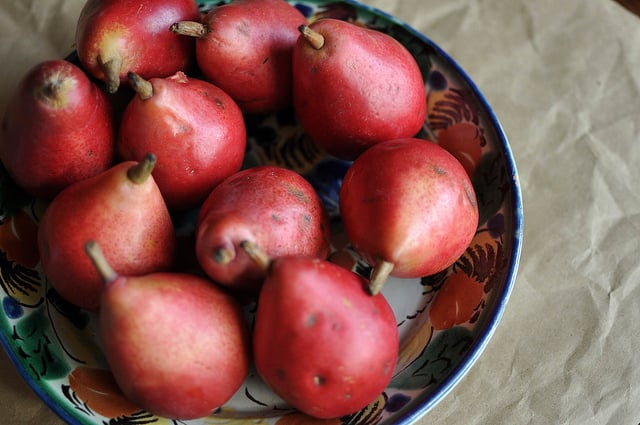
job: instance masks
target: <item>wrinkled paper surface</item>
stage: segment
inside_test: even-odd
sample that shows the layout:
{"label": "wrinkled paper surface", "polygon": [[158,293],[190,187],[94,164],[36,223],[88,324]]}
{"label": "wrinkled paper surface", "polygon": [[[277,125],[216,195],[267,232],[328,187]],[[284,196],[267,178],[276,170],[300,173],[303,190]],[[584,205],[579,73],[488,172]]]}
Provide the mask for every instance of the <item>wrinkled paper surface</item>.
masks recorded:
{"label": "wrinkled paper surface", "polygon": [[[640,221],[640,39],[640,20],[611,0],[449,0],[371,0],[366,2],[402,19],[438,43],[467,71],[492,105],[510,141],[518,167],[525,208],[524,244],[517,282],[501,322],[488,347],[466,377],[417,424],[483,425],[488,424],[616,424],[633,425],[640,423]],[[0,2],[0,110],[4,109],[11,91],[26,70],[41,60],[63,57],[73,49],[74,30],[84,0],[22,1],[12,0]],[[28,387],[2,351],[0,355],[0,415],[6,424],[59,424],[63,423]]]}

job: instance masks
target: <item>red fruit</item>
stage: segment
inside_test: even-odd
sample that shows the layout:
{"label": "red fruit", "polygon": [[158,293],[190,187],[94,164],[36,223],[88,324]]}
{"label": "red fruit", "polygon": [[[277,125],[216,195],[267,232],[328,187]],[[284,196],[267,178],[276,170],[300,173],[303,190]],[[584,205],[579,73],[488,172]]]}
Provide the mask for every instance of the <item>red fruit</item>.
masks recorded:
{"label": "red fruit", "polygon": [[397,361],[399,338],[394,313],[382,293],[371,297],[366,289],[366,281],[354,273],[324,260],[299,257],[283,257],[272,261],[258,301],[253,337],[253,352],[257,371],[273,391],[298,410],[316,418],[335,418],[352,413],[363,408],[378,397],[389,383]]}
{"label": "red fruit", "polygon": [[330,229],[327,212],[312,185],[294,171],[274,166],[261,166],[243,170],[231,176],[213,190],[201,208],[196,227],[196,252],[199,263],[207,274],[217,283],[256,294],[264,278],[264,273],[239,246],[242,241],[248,240],[258,245],[272,258],[288,255],[305,255],[324,258],[329,254]]}
{"label": "red fruit", "polygon": [[443,148],[429,141],[409,138],[383,142],[372,147],[356,159],[345,175],[340,194],[340,209],[345,231],[355,250],[374,267],[371,290],[376,293],[388,275],[404,278],[415,278],[439,272],[452,264],[462,255],[474,236],[478,223],[478,211],[475,193],[469,177],[461,164]]}
{"label": "red fruit", "polygon": [[123,276],[118,274],[104,257],[98,245],[91,241],[86,244],[86,250],[104,281],[99,318],[100,338],[105,356],[115,379],[124,394],[141,408],[155,415],[173,419],[193,419],[208,416],[232,397],[248,375],[250,365],[249,330],[243,312],[235,299],[207,280],[195,275],[179,273],[152,273],[139,276]]}
{"label": "red fruit", "polygon": [[243,111],[250,113],[271,113],[285,108],[291,105],[291,60],[292,50],[299,34],[297,28],[307,22],[303,14],[284,0],[233,0],[232,2],[211,9],[204,18],[202,23],[186,22],[177,23],[171,28],[175,32],[186,35],[196,36],[196,58],[200,69],[207,80],[212,82],[227,92],[239,105]]}
{"label": "red fruit", "polygon": [[303,36],[299,38],[293,52],[293,104],[301,125],[312,139],[329,153],[340,158],[352,159],[374,144],[391,139],[415,136],[422,128],[426,114],[426,92],[421,72],[414,58],[402,44],[387,34],[337,19],[326,18],[315,21],[307,27],[301,28]]}
{"label": "red fruit", "polygon": [[136,275],[169,269],[172,265],[175,248],[175,232],[165,203],[150,173],[153,168],[153,158],[149,157],[140,163],[129,161],[120,163],[94,177],[80,181],[68,187],[53,199],[43,214],[38,231],[38,249],[43,270],[52,286],[63,298],[77,306],[90,310],[97,310],[103,286],[101,279],[91,262],[84,253],[84,243],[92,238],[99,242],[112,265],[127,275]]}
{"label": "red fruit", "polygon": [[158,160],[153,175],[169,208],[183,210],[194,207],[202,203],[214,187],[227,177],[241,169],[246,146],[246,133],[243,116],[236,103],[221,89],[205,81],[187,77],[184,73],[179,72],[170,77],[144,80],[132,73],[133,86],[138,93],[124,111],[117,141],[117,152],[125,160],[141,160],[149,152],[154,152]]}
{"label": "red fruit", "polygon": [[70,184],[93,176],[109,168],[113,161],[114,139],[114,125],[111,107],[106,96],[84,73],[80,68],[65,60],[52,60],[40,63],[31,69],[23,78],[7,106],[0,131],[0,157],[8,173],[17,184],[34,197],[50,199]]}
{"label": "red fruit", "polygon": [[199,11],[196,3],[192,0],[142,0],[138,1],[120,0],[87,0],[78,19],[76,30],[76,48],[81,63],[90,74],[106,83],[108,91],[112,93],[117,91],[121,82],[126,82],[128,72],[134,72],[144,78],[161,77],[169,76],[180,70],[186,71],[194,62],[195,54],[193,42],[189,40],[172,33],[169,29],[174,21],[198,19]]}
{"label": "red fruit", "polygon": [[[121,279],[112,283],[113,287],[106,291],[102,303],[110,307],[108,313],[100,313],[100,329],[105,352],[117,382],[129,399],[158,416],[177,419],[194,419],[208,416],[229,400],[240,387],[249,373],[250,363],[249,334],[242,311],[234,298],[210,282],[196,275],[171,273],[155,273],[138,278]],[[149,301],[151,291],[154,303],[163,303],[168,309],[159,313]],[[112,306],[128,297],[128,306]],[[138,280],[134,288],[126,286],[134,286],[132,279]],[[166,354],[158,356],[159,349]],[[186,321],[183,315],[190,315]]]}

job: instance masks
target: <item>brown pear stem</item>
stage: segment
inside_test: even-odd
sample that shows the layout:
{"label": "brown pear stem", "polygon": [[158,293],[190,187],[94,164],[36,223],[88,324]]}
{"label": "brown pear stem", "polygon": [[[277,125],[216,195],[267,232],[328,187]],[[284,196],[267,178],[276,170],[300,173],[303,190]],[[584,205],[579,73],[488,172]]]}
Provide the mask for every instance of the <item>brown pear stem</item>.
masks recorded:
{"label": "brown pear stem", "polygon": [[258,245],[251,241],[247,240],[242,240],[239,245],[256,264],[259,268],[266,272],[268,270],[271,263],[271,260],[267,254]]}
{"label": "brown pear stem", "polygon": [[169,29],[173,32],[180,35],[189,36],[197,38],[205,38],[208,32],[207,26],[199,22],[193,21],[181,21],[172,24]]}
{"label": "brown pear stem", "polygon": [[384,284],[388,278],[394,267],[393,263],[383,260],[379,260],[374,266],[368,288],[371,295],[376,295],[382,288]]}
{"label": "brown pear stem", "polygon": [[324,46],[325,40],[324,36],[318,32],[312,29],[307,25],[299,25],[298,29],[304,37],[314,49],[319,50]]}
{"label": "brown pear stem", "polygon": [[108,93],[113,94],[117,92],[119,88],[120,84],[120,73],[122,66],[123,61],[121,56],[117,55],[107,60],[103,60],[100,56],[98,60],[99,65],[103,72],[106,85],[106,89]]}
{"label": "brown pear stem", "polygon": [[106,285],[114,281],[118,278],[118,275],[108,262],[103,253],[98,243],[93,240],[90,240],[85,243],[84,248],[86,253],[94,265],[102,281]]}
{"label": "brown pear stem", "polygon": [[155,166],[157,160],[156,156],[152,153],[148,153],[143,160],[134,165],[127,170],[127,176],[130,181],[135,184],[141,184],[145,183],[151,174]]}
{"label": "brown pear stem", "polygon": [[153,86],[149,81],[141,77],[137,74],[133,72],[128,72],[127,76],[130,86],[134,90],[141,100],[146,100],[152,97],[154,93]]}

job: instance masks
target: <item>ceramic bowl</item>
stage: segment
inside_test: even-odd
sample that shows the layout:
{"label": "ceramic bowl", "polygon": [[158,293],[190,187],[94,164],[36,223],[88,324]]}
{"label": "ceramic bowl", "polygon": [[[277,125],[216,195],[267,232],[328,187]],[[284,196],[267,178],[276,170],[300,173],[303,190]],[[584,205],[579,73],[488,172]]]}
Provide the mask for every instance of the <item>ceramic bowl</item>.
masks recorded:
{"label": "ceramic bowl", "polygon": [[[413,423],[455,387],[481,354],[499,323],[515,281],[521,248],[523,211],[515,163],[506,137],[496,116],[474,83],[452,59],[428,38],[388,14],[353,1],[303,0],[293,2],[311,20],[326,16],[354,20],[387,33],[399,40],[414,54],[423,72],[427,91],[428,115],[422,136],[440,144],[458,157],[471,177],[478,196],[480,219],[475,237],[464,254],[452,267],[436,275],[410,280],[390,279],[383,289],[395,312],[401,337],[400,356],[392,381],[383,393],[362,411],[325,423],[357,425]],[[43,202],[26,197],[2,172],[0,176],[0,340],[19,372],[41,399],[69,424],[177,423],[147,413],[125,399],[118,389],[103,357],[96,333],[96,317],[63,301],[50,286],[40,267],[35,240],[38,220],[46,207]],[[245,165],[275,164],[294,169],[310,180],[323,200],[339,230],[338,194],[343,175],[350,163],[324,156],[304,134],[291,113],[248,119],[249,145]],[[235,396],[210,417],[187,422],[194,425],[215,424],[284,424],[304,423],[305,417],[291,409],[268,389],[253,372]],[[334,233],[334,261],[363,274],[369,271],[368,266],[357,258],[337,229]],[[177,218],[178,231],[186,233],[192,230],[193,213]],[[204,1],[200,5],[204,11],[220,2]]]}

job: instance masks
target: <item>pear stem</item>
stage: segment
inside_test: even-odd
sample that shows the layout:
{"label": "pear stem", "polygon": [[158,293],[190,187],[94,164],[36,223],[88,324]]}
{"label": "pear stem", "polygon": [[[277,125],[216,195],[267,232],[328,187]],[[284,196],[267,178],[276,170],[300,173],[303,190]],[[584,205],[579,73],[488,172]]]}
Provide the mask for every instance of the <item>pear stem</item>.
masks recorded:
{"label": "pear stem", "polygon": [[98,61],[99,65],[104,75],[106,85],[106,89],[108,93],[113,94],[117,92],[119,88],[120,84],[120,73],[122,66],[123,62],[121,56],[116,56],[112,58],[104,61],[99,56]]}
{"label": "pear stem", "polygon": [[299,25],[298,29],[304,37],[314,49],[319,50],[324,46],[325,40],[324,36],[318,32],[312,29],[307,25]]}
{"label": "pear stem", "polygon": [[256,264],[259,268],[266,272],[268,270],[271,263],[271,260],[267,254],[258,245],[251,241],[247,240],[242,240],[239,245]]}
{"label": "pear stem", "polygon": [[154,93],[153,87],[151,83],[147,80],[141,77],[137,74],[133,72],[129,72],[127,75],[128,80],[131,87],[134,90],[141,100],[146,100],[152,97]]}
{"label": "pear stem", "polygon": [[84,248],[86,253],[94,265],[100,277],[105,285],[107,285],[117,279],[118,275],[108,262],[103,253],[103,252],[97,242],[93,240],[90,240],[85,243]]}
{"label": "pear stem", "polygon": [[379,260],[375,265],[373,269],[370,281],[368,288],[371,295],[376,295],[382,288],[384,284],[388,278],[394,267],[394,263],[389,262],[384,260]]}
{"label": "pear stem", "polygon": [[205,38],[208,32],[207,26],[199,22],[191,21],[181,21],[172,24],[169,28],[171,32],[181,35],[194,37],[197,38]]}
{"label": "pear stem", "polygon": [[127,176],[130,181],[135,184],[142,184],[146,182],[154,168],[157,160],[156,156],[152,153],[148,153],[143,160],[129,168],[127,171]]}

